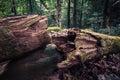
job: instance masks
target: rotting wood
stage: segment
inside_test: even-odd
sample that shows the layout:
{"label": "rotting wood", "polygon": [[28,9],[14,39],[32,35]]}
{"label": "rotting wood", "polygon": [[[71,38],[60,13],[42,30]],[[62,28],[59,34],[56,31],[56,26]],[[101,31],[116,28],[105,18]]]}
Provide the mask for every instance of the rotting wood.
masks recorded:
{"label": "rotting wood", "polygon": [[47,33],[47,25],[46,27],[47,16],[31,15],[27,16],[23,16],[4,18],[6,19],[1,20],[0,27],[0,62],[1,62],[11,59],[16,58],[25,54],[28,52],[40,47],[43,47],[50,42],[50,39],[48,34]]}
{"label": "rotting wood", "polygon": [[[66,32],[68,32],[66,35],[62,36],[62,34],[64,34],[65,30],[64,32],[61,32],[61,37],[60,35],[58,36],[53,36],[53,43],[55,43],[56,44],[59,51],[63,53],[62,54],[60,54],[64,56],[64,60],[60,63],[57,64],[58,68],[68,68],[73,66],[84,62],[92,59],[96,59],[98,57],[109,54],[110,53],[119,53],[120,51],[120,37],[116,36],[111,36],[98,33],[92,32],[93,31],[79,30],[74,29],[66,31]],[[72,47],[68,48],[68,46],[66,46],[66,44],[70,46],[70,43],[74,44],[73,45]],[[58,34],[60,34],[59,32]],[[73,47],[74,46],[76,47]]]}

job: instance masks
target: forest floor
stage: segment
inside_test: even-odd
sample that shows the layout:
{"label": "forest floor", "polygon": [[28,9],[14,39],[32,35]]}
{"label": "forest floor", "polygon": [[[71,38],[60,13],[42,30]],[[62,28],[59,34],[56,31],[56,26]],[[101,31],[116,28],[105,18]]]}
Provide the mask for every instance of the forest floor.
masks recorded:
{"label": "forest floor", "polygon": [[92,60],[88,62],[86,62],[82,64],[76,65],[68,69],[64,70],[62,70],[58,71],[59,77],[61,80],[120,80],[120,54],[109,54],[108,56],[104,56],[96,60]]}

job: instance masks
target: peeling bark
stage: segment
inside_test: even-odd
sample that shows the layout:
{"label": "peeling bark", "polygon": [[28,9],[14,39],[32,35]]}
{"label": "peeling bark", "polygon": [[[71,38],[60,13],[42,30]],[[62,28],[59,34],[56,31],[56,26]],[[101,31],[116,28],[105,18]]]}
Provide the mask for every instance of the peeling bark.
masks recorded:
{"label": "peeling bark", "polygon": [[1,22],[0,25],[0,62],[14,58],[20,57],[21,56],[28,52],[33,50],[37,48],[45,46],[48,42],[49,44],[50,39],[47,33],[46,27],[46,23],[47,17],[45,16],[34,15],[30,15],[28,16],[24,16],[12,17],[6,18],[0,21]]}
{"label": "peeling bark", "polygon": [[[58,63],[58,67],[61,68],[68,68],[78,64],[83,63],[86,61],[98,58],[98,57],[109,54],[110,53],[119,53],[120,51],[120,37],[115,36],[111,36],[97,33],[89,31],[83,30],[68,30],[66,34],[66,36],[65,34],[63,39],[63,36],[56,36],[58,37],[53,36],[53,41],[57,46],[58,50],[64,54],[60,54],[64,56],[64,60],[60,63]],[[65,32],[60,32],[63,33]]]}

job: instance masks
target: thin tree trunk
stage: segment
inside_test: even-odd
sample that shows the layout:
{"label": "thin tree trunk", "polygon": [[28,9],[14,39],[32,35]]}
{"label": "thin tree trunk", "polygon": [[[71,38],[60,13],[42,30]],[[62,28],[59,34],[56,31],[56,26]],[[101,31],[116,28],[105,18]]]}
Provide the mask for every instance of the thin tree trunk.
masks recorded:
{"label": "thin tree trunk", "polygon": [[22,13],[23,15],[26,14],[26,1],[24,0],[22,0],[22,5],[23,3],[22,9]]}
{"label": "thin tree trunk", "polygon": [[82,27],[82,19],[83,13],[82,15],[83,9],[83,4],[84,4],[83,0],[82,0],[81,5],[80,16],[80,27]]}
{"label": "thin tree trunk", "polygon": [[29,7],[28,0],[23,1],[25,2],[26,13],[29,14]]}
{"label": "thin tree trunk", "polygon": [[106,0],[105,2],[103,15],[103,28],[109,28],[109,25],[110,13],[109,0]]}
{"label": "thin tree trunk", "polygon": [[76,23],[77,20],[76,15],[76,4],[77,6],[76,0],[74,0],[74,4],[73,13],[73,27],[77,27],[76,25],[77,21]]}
{"label": "thin tree trunk", "polygon": [[17,16],[17,10],[16,9],[15,2],[16,1],[12,0],[12,5],[11,9],[15,16],[16,14]]}
{"label": "thin tree trunk", "polygon": [[57,0],[57,26],[60,27],[61,27],[61,3],[62,1],[61,0]]}
{"label": "thin tree trunk", "polygon": [[68,19],[68,28],[70,28],[70,0],[68,0],[68,11],[67,15]]}
{"label": "thin tree trunk", "polygon": [[33,12],[32,1],[30,0],[28,1],[29,5],[30,14],[34,13]]}

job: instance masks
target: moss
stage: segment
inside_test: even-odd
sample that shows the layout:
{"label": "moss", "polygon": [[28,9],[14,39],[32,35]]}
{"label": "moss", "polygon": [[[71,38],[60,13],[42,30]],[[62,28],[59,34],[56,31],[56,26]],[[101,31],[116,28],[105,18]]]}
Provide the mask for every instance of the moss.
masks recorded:
{"label": "moss", "polygon": [[85,36],[89,34],[82,33],[78,33],[79,36]]}
{"label": "moss", "polygon": [[[38,16],[34,17],[32,19],[30,18],[29,20],[25,20],[25,22],[23,21],[24,23],[19,24],[21,25],[15,26],[11,26],[10,24],[6,24],[2,26],[0,26],[0,62],[2,62],[2,61],[16,57],[18,57],[22,55],[28,51],[29,51],[38,47],[42,47],[46,45],[46,44],[50,42],[50,38],[48,34],[47,33],[46,27],[44,26],[45,24],[44,22],[40,28],[41,32],[38,33],[41,35],[37,35],[35,36],[36,38],[34,39],[38,39],[40,42],[40,43],[36,40],[39,45],[41,46],[37,46],[37,45],[34,47],[31,45],[35,43],[31,43],[30,40],[27,40],[27,37],[21,37],[19,38],[14,36],[14,33],[13,35],[12,31],[18,29],[18,27],[20,31],[22,29],[20,28],[30,27],[32,25],[36,24],[38,21],[43,19],[42,17]],[[22,40],[25,39],[25,42],[19,41]],[[38,24],[37,28],[39,26]],[[38,34],[37,31],[36,33]],[[42,31],[41,29],[42,27]],[[44,27],[44,31],[43,29]]]}
{"label": "moss", "polygon": [[51,31],[56,31],[57,32],[63,30],[59,27],[48,27],[48,29],[46,30]]}
{"label": "moss", "polygon": [[64,65],[68,65],[69,61],[70,60],[65,60],[64,62],[63,60],[61,64]]}
{"label": "moss", "polygon": [[83,34],[84,33],[90,34],[103,39],[109,39],[107,38],[112,39],[115,37],[103,34],[90,31],[85,30],[81,30]]}
{"label": "moss", "polygon": [[83,29],[86,31],[94,31],[91,29]]}
{"label": "moss", "polygon": [[18,26],[13,26],[9,25],[9,23],[3,26],[4,29],[9,29],[10,30],[16,28],[25,28],[31,25],[40,20],[40,18],[42,17],[38,16],[33,18],[29,20],[28,20],[22,24]]}
{"label": "moss", "polygon": [[40,17],[36,17],[34,18],[29,20],[23,24],[22,23],[22,27],[27,27],[36,22],[37,21],[39,21],[41,17],[39,16]]}
{"label": "moss", "polygon": [[114,40],[114,45],[112,46],[113,52],[118,53],[120,52],[120,37],[115,37]]}
{"label": "moss", "polygon": [[69,65],[71,61],[77,60],[76,59],[75,55],[76,56],[80,56],[79,57],[83,63],[86,59],[86,53],[82,52],[80,52],[76,50],[77,51],[73,51],[69,53],[68,54],[67,59],[61,62],[62,65]]}
{"label": "moss", "polygon": [[86,56],[87,56],[85,52],[82,52],[78,50],[80,49],[76,50],[74,56],[78,56],[82,62],[84,62],[86,58]]}
{"label": "moss", "polygon": [[11,32],[7,29],[3,29],[5,28],[1,29],[0,30],[0,61],[4,60],[4,59],[9,57],[10,59],[16,52],[17,54],[20,53],[21,50],[18,45],[16,40],[12,34],[13,33],[9,33]]}
{"label": "moss", "polygon": [[[77,36],[79,38],[76,38],[75,44],[76,48],[77,49],[69,53],[67,53],[67,59],[61,62],[60,65],[66,67],[70,65],[72,65],[73,62],[72,61],[76,60],[76,55],[78,59],[78,55],[81,60],[81,62],[85,62],[87,60],[92,59],[98,55],[99,57],[99,55],[103,55],[106,54],[106,55],[110,53],[119,53],[120,51],[120,37],[116,36],[111,36],[98,33],[94,33],[96,32],[82,30],[81,32],[77,32]],[[83,51],[81,50],[80,52],[79,47],[80,45],[84,44],[84,40],[80,40],[79,37],[80,36],[87,36],[85,35],[90,36],[90,35],[94,36],[96,39],[100,39],[97,41],[100,41],[101,45],[102,46],[97,45],[97,44],[96,42],[97,47],[94,48],[97,48],[97,52],[94,52],[90,53],[90,54],[85,51]]]}
{"label": "moss", "polygon": [[100,42],[101,40],[101,45],[103,46],[99,47],[99,52],[102,54],[107,54],[112,52],[115,53],[120,52],[120,37],[116,36],[112,36],[98,33],[90,31],[82,30],[83,33],[87,33],[95,36],[101,39]]}

